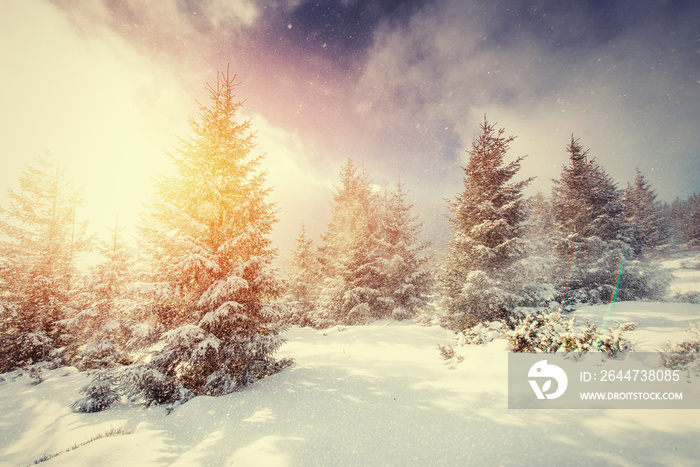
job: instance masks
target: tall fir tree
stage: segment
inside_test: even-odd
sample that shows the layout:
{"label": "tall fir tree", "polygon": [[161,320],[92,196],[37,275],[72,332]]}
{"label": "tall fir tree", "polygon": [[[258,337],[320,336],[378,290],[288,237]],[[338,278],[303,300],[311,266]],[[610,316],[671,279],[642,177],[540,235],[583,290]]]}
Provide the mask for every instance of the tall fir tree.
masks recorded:
{"label": "tall fir tree", "polygon": [[617,185],[602,167],[593,159],[588,159],[588,152],[572,134],[571,141],[566,150],[569,156],[570,165],[564,165],[559,180],[553,180],[552,201],[556,223],[566,234],[572,236],[572,239],[596,236],[605,241],[621,239],[625,236],[624,207]]}
{"label": "tall fir tree", "polygon": [[381,278],[382,271],[380,265],[381,238],[379,212],[380,200],[364,170],[360,172],[351,158],[341,169],[340,174],[341,185],[337,189],[331,204],[332,210],[326,233],[322,237],[323,243],[319,250],[320,269],[324,277],[321,291],[317,304],[315,316],[319,325],[336,324],[363,324],[380,316]]}
{"label": "tall fir tree", "polygon": [[151,309],[165,329],[162,349],[153,356],[149,366],[160,374],[159,378],[172,387],[181,387],[193,394],[224,394],[275,371],[278,367],[272,356],[280,343],[277,314],[270,305],[283,291],[282,283],[271,264],[276,252],[268,236],[276,220],[276,207],[266,200],[270,190],[264,186],[266,173],[260,170],[263,155],[252,155],[255,146],[250,121],[238,122],[236,114],[243,104],[234,98],[235,77],[219,72],[214,86],[208,85],[210,106],[200,105],[199,119],[190,119],[191,137],[181,140],[180,146],[168,154],[174,167],[174,174],[158,179],[155,198],[140,229],[152,256],[156,280],[159,284]]}
{"label": "tall fir tree", "polygon": [[307,234],[305,226],[302,224],[301,231],[296,240],[296,246],[292,252],[291,267],[284,301],[289,305],[289,311],[286,319],[289,323],[304,326],[313,325],[313,313],[318,297],[321,277],[316,249],[311,238]]}
{"label": "tall fir tree", "polygon": [[134,255],[123,236],[124,227],[119,226],[119,221],[117,216],[114,227],[109,230],[109,240],[100,240],[97,249],[104,260],[93,268],[92,273],[96,281],[92,288],[98,295],[98,307],[110,311],[117,309],[117,301],[126,291],[128,286],[133,279]]}
{"label": "tall fir tree", "polygon": [[695,193],[684,200],[678,198],[665,208],[666,216],[670,221],[673,228],[674,235],[673,240],[677,243],[683,244],[688,247],[695,247],[700,245],[700,194]]}
{"label": "tall fir tree", "polygon": [[562,300],[567,307],[577,302],[596,303],[639,298],[660,298],[665,288],[665,279],[654,280],[655,274],[645,274],[645,266],[634,262],[634,251],[630,244],[630,225],[626,222],[622,193],[609,175],[594,159],[590,159],[578,140],[573,137],[567,148],[570,164],[563,166],[560,178],[553,181],[552,199],[555,221],[560,237],[556,248],[561,261],[558,286],[563,292]]}
{"label": "tall fir tree", "polygon": [[407,202],[406,195],[403,189],[403,185],[400,181],[391,196],[387,196],[385,204],[385,216],[383,224],[384,252],[384,299],[387,304],[387,314],[396,319],[412,318],[421,311],[427,304],[431,286],[431,277],[426,265],[426,257],[424,252],[427,245],[418,239],[418,231],[419,227],[416,223],[416,219],[411,210],[413,206]]}
{"label": "tall fir tree", "polygon": [[293,270],[289,285],[288,299],[301,307],[315,326],[323,327],[335,324],[363,324],[373,320],[385,318],[403,319],[412,317],[426,305],[430,286],[430,274],[425,268],[424,244],[418,241],[418,229],[401,183],[393,194],[385,190],[383,199],[377,185],[373,184],[364,170],[358,167],[351,158],[340,169],[340,181],[331,203],[331,217],[319,248],[314,250],[310,239],[302,231],[293,254]]}
{"label": "tall fir tree", "polygon": [[635,256],[645,256],[652,255],[668,244],[670,237],[668,221],[664,216],[662,203],[657,200],[656,194],[637,167],[635,180],[633,184],[628,184],[624,194],[625,218],[630,227],[629,237]]}
{"label": "tall fir tree", "polygon": [[557,297],[555,274],[559,264],[555,251],[557,238],[551,201],[540,190],[530,199],[531,209],[525,233],[526,245],[526,257],[520,261],[521,273],[521,287],[525,299],[522,305],[535,308],[546,308],[559,305],[556,303]]}
{"label": "tall fir tree", "polygon": [[520,169],[524,156],[506,164],[504,160],[514,136],[504,137],[504,129],[496,130],[494,125],[488,123],[486,116],[480,126],[481,134],[472,142],[467,166],[463,168],[464,191],[448,202],[453,230],[453,238],[449,245],[449,251],[438,279],[448,326],[461,330],[483,321],[508,318],[520,301],[519,291],[513,287],[515,271],[511,269],[524,255],[524,225],[528,212],[527,202],[523,198],[523,190],[532,180],[512,181]]}
{"label": "tall fir tree", "polygon": [[629,245],[622,240],[625,236],[624,211],[620,192],[612,179],[596,161],[588,158],[588,153],[572,134],[570,145],[566,148],[570,164],[562,166],[561,178],[553,180],[552,199],[556,226],[560,237],[557,248],[561,263],[558,286],[564,293],[563,301],[567,304],[575,302],[603,302],[612,298],[618,270],[626,256],[630,257],[632,253]]}
{"label": "tall fir tree", "polygon": [[122,235],[124,228],[119,226],[117,215],[114,227],[109,230],[109,240],[100,239],[96,248],[103,260],[92,267],[79,286],[72,306],[78,310],[77,314],[60,322],[70,337],[67,349],[72,364],[80,368],[101,368],[129,362],[126,345],[130,337],[138,304],[133,290],[129,287],[134,278],[134,266],[133,253]]}
{"label": "tall fir tree", "polygon": [[56,323],[67,315],[76,272],[75,263],[78,255],[88,247],[91,238],[86,234],[87,222],[78,222],[76,213],[83,200],[82,195],[66,179],[63,167],[58,159],[47,153],[38,159],[35,165],[27,165],[19,180],[19,190],[9,190],[10,205],[7,209],[0,209],[0,252],[4,258],[2,276],[0,280],[0,304],[3,308],[1,334],[3,362],[10,367],[46,356],[46,349],[54,345],[60,345]]}
{"label": "tall fir tree", "polygon": [[554,217],[551,202],[540,190],[531,198],[531,210],[528,222],[527,233],[528,238],[534,239],[552,237],[555,229]]}

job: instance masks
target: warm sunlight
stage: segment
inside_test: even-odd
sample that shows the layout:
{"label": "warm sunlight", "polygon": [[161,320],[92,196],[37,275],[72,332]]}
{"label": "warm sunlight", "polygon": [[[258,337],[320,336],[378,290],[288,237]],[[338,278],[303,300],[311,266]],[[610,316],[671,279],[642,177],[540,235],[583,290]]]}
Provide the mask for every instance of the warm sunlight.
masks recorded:
{"label": "warm sunlight", "polygon": [[0,10],[0,465],[337,465],[697,465],[700,396],[700,120],[697,0],[536,1],[478,0],[2,0]]}
{"label": "warm sunlight", "polygon": [[[121,38],[106,30],[92,31],[87,42],[67,20],[57,15],[52,6],[40,3],[17,3],[6,21],[13,26],[0,39],[5,45],[1,47],[15,68],[0,71],[1,92],[7,109],[17,109],[20,115],[3,114],[2,134],[6,153],[13,156],[3,160],[3,169],[0,175],[0,204],[4,203],[7,189],[16,188],[16,181],[25,164],[31,164],[40,155],[48,150],[68,166],[67,174],[77,187],[82,187],[87,202],[79,214],[90,221],[90,228],[102,236],[118,215],[120,224],[132,235],[144,203],[149,202],[155,175],[171,170],[164,152],[179,144],[178,138],[186,138],[190,129],[187,120],[198,112],[198,102],[206,98],[205,81],[186,87],[157,63],[149,63],[130,48]],[[252,118],[254,130],[266,137],[256,139],[259,153],[265,153],[269,185],[276,187],[271,196],[287,213],[276,230],[277,240],[286,251],[292,245],[290,236],[279,234],[280,230],[296,233],[309,207],[315,212],[327,210],[326,194],[332,185],[327,175],[319,175],[310,165],[314,156],[295,133],[273,126],[264,117],[244,108],[240,118]],[[294,197],[312,200],[310,206],[293,202]],[[216,74],[202,75],[210,83]],[[28,44],[20,49],[8,44]],[[246,87],[244,82],[239,88],[244,95]]]}
{"label": "warm sunlight", "polygon": [[[0,71],[4,109],[14,109],[19,113],[3,112],[3,131],[4,153],[11,156],[3,160],[2,182],[4,200],[6,189],[15,187],[17,179],[25,164],[33,163],[36,157],[48,151],[67,163],[67,174],[77,187],[83,187],[87,202],[81,215],[89,219],[93,229],[101,232],[102,226],[112,226],[118,212],[121,224],[131,226],[135,223],[141,203],[148,200],[154,174],[168,166],[161,149],[176,143],[175,135],[186,127],[186,115],[193,109],[193,100],[172,77],[147,64],[144,59],[130,51],[120,39],[106,32],[97,34],[88,42],[78,36],[65,19],[57,16],[50,5],[32,2],[14,6],[5,21],[14,25],[9,34],[3,34],[1,48],[13,65],[12,73],[6,66]],[[27,15],[33,17],[31,22],[21,19]],[[26,44],[19,48],[8,44]]]}

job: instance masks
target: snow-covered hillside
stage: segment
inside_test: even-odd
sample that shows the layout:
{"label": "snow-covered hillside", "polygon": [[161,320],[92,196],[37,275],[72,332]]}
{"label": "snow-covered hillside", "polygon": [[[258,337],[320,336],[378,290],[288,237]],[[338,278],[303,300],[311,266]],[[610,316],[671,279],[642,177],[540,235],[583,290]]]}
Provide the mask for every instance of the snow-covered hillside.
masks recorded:
{"label": "snow-covered hillside", "polygon": [[[404,322],[380,321],[366,327],[336,327],[321,331],[294,327],[285,334],[288,341],[279,351],[279,356],[293,356],[297,364],[236,393],[221,397],[197,397],[169,413],[164,407],[121,406],[95,414],[77,414],[70,407],[87,377],[73,369],[42,370],[39,374],[9,372],[0,383],[0,465],[27,465],[46,457],[45,465],[255,465],[402,465],[579,464],[628,465],[650,464],[697,465],[700,418],[694,410],[508,410],[506,342],[499,339],[482,346],[456,347],[465,361],[448,364],[441,359],[436,345],[456,344],[453,334],[439,327],[426,327]],[[684,337],[688,322],[700,320],[700,305],[684,303],[624,302],[611,305],[581,308],[577,314],[602,324],[606,318],[640,323],[627,337],[637,342],[637,350],[653,351],[668,341]],[[676,269],[678,291],[698,290],[699,270],[683,268],[680,260],[666,265]]]}

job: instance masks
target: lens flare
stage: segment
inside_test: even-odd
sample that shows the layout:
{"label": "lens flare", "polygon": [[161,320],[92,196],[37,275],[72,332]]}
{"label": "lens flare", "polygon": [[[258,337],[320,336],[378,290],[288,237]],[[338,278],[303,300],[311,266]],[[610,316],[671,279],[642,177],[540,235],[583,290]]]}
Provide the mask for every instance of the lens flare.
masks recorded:
{"label": "lens flare", "polygon": [[616,282],[611,299],[610,306],[608,313],[603,323],[603,330],[607,329],[608,322],[612,314],[613,309],[616,299],[619,288],[624,267],[624,254],[621,253],[620,260]]}

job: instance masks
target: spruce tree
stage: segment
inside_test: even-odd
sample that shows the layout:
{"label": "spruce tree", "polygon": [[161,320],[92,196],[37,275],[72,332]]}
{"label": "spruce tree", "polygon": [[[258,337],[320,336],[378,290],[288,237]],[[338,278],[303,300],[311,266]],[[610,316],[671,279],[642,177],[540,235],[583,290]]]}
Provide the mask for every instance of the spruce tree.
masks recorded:
{"label": "spruce tree", "polygon": [[453,230],[453,236],[445,263],[439,277],[443,305],[449,326],[460,330],[484,321],[509,318],[520,299],[518,290],[513,287],[516,273],[511,269],[524,255],[524,222],[527,218],[528,208],[522,192],[532,179],[516,182],[512,180],[520,169],[524,155],[508,163],[504,162],[510,143],[514,140],[514,136],[504,137],[504,129],[497,129],[484,118],[480,135],[472,142],[467,166],[463,168],[464,191],[448,202]]}
{"label": "spruce tree", "polygon": [[616,276],[625,256],[630,257],[632,252],[628,245],[622,241],[625,234],[623,230],[624,211],[620,192],[612,179],[596,161],[588,158],[588,153],[573,135],[567,148],[570,164],[562,166],[562,172],[559,180],[553,180],[552,201],[556,225],[560,236],[557,248],[561,261],[559,288],[564,291],[563,299],[566,303],[581,302],[599,303],[611,299],[616,282]]}
{"label": "spruce tree", "polygon": [[123,237],[124,227],[120,227],[117,217],[113,228],[109,230],[109,240],[100,240],[97,249],[104,260],[93,268],[92,273],[96,280],[92,288],[98,296],[98,308],[110,311],[118,307],[117,300],[123,296],[133,278],[134,260],[132,251]]}
{"label": "spruce tree", "polygon": [[81,193],[66,180],[64,169],[59,160],[50,154],[46,154],[37,160],[36,164],[27,166],[19,179],[19,190],[9,190],[10,205],[7,209],[0,208],[0,252],[3,258],[0,297],[2,324],[0,339],[3,366],[4,370],[32,361],[48,357],[47,350],[52,346],[61,344],[56,323],[67,315],[76,270],[75,263],[77,256],[89,246],[90,238],[85,234],[87,223],[78,221],[76,213],[83,200]]}
{"label": "spruce tree", "polygon": [[524,299],[523,306],[539,308],[559,305],[555,303],[557,298],[555,273],[558,272],[558,259],[555,253],[557,238],[551,201],[539,190],[530,200],[531,208],[525,233],[526,245],[526,257],[520,261],[520,269],[521,287]]}
{"label": "spruce tree", "polygon": [[152,356],[149,366],[152,371],[144,381],[156,379],[171,388],[157,399],[176,397],[173,387],[180,387],[192,394],[224,394],[277,370],[272,354],[280,344],[278,318],[270,303],[282,293],[282,284],[271,264],[276,252],[268,238],[277,216],[274,205],[266,200],[269,190],[265,185],[265,172],[260,170],[263,156],[253,154],[255,144],[250,121],[239,122],[236,115],[242,105],[234,96],[235,78],[227,73],[218,73],[215,85],[207,85],[211,104],[200,106],[199,119],[190,119],[191,135],[169,154],[175,172],[158,180],[155,198],[140,229],[151,254],[157,286],[150,308],[158,321],[167,331],[163,336],[162,349]]}
{"label": "spruce tree", "polygon": [[373,320],[385,318],[403,319],[412,317],[425,306],[430,287],[430,274],[425,269],[424,244],[417,241],[418,229],[401,183],[394,194],[385,189],[383,200],[377,186],[373,184],[364,170],[356,166],[351,158],[340,169],[340,181],[331,203],[331,217],[319,248],[314,252],[311,241],[304,233],[298,238],[293,260],[294,271],[290,281],[290,298],[296,303],[300,303],[299,297],[304,297],[304,309],[314,311],[310,314],[316,326],[329,326],[335,324],[363,324]]}
{"label": "spruce tree", "polygon": [[321,279],[316,249],[311,238],[307,235],[305,227],[302,223],[301,231],[296,240],[296,246],[292,252],[290,276],[288,280],[285,298],[289,308],[289,313],[286,319],[289,323],[304,326],[313,324],[312,318],[319,292],[319,283]]}
{"label": "spruce tree", "polygon": [[415,216],[411,214],[412,205],[407,203],[406,194],[403,189],[403,184],[399,182],[396,189],[386,201],[385,210],[386,214],[383,222],[384,256],[384,295],[389,315],[396,319],[403,319],[413,317],[426,306],[431,285],[430,274],[426,267],[426,258],[424,254],[426,244],[418,240],[418,227]]}
{"label": "spruce tree", "polygon": [[134,277],[134,266],[133,253],[122,236],[124,228],[119,226],[117,217],[114,227],[109,230],[109,240],[100,239],[96,248],[104,260],[92,267],[78,288],[73,304],[79,313],[61,322],[70,337],[70,341],[67,351],[72,359],[72,363],[80,368],[90,368],[111,367],[118,363],[128,363],[126,344],[131,336],[131,330],[137,302],[134,292],[129,287]]}
{"label": "spruce tree", "polygon": [[694,247],[700,245],[700,194],[694,194],[683,200],[677,198],[668,208],[668,216],[672,221],[677,237],[677,241],[688,247]]}
{"label": "spruce tree", "polygon": [[539,239],[552,237],[555,229],[554,217],[551,202],[540,190],[531,198],[531,210],[527,230],[527,237],[533,239]]}
{"label": "spruce tree", "polygon": [[559,180],[553,180],[552,202],[556,224],[568,235],[573,235],[572,239],[596,236],[605,241],[621,239],[625,236],[624,209],[620,193],[616,184],[603,168],[593,159],[588,159],[588,152],[573,136],[566,150],[569,156],[570,165],[564,165]]}
{"label": "spruce tree", "polygon": [[349,159],[340,172],[341,185],[337,189],[331,204],[332,210],[326,233],[322,237],[323,243],[319,250],[320,271],[324,277],[315,315],[319,325],[344,324],[362,324],[382,316],[382,308],[379,299],[382,295],[381,284],[381,237],[379,213],[380,200],[364,170],[359,171],[353,160]]}
{"label": "spruce tree", "polygon": [[636,256],[652,254],[668,244],[670,234],[668,224],[663,215],[663,205],[656,199],[656,194],[639,170],[637,168],[634,184],[628,184],[627,188],[624,193],[624,201],[626,222],[630,225],[630,242]]}
{"label": "spruce tree", "polygon": [[633,262],[634,251],[630,244],[630,225],[626,222],[622,193],[609,175],[594,159],[590,159],[578,140],[573,137],[567,148],[570,164],[563,166],[560,178],[553,181],[552,200],[556,225],[560,238],[556,247],[561,261],[558,286],[564,295],[562,299],[565,306],[578,302],[596,303],[639,298],[660,298],[665,288],[665,279],[654,280],[654,274],[645,274],[645,266]]}

